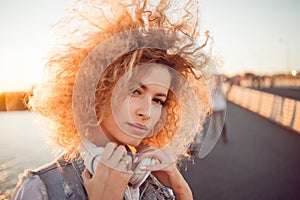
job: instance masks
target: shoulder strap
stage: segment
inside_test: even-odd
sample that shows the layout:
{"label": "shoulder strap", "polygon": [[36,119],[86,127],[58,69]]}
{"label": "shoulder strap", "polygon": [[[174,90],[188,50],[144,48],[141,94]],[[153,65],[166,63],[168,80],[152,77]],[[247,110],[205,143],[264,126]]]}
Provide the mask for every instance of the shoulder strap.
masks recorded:
{"label": "shoulder strap", "polygon": [[172,190],[170,188],[166,187],[159,182],[156,177],[152,174],[150,174],[148,178],[146,180],[140,187],[140,199],[143,200],[162,200],[160,199],[169,200],[175,200],[175,197]]}
{"label": "shoulder strap", "polygon": [[66,199],[70,200],[81,199],[87,199],[86,193],[82,184],[81,176],[80,175],[83,170],[83,163],[81,159],[77,158],[70,162],[66,162],[62,156],[55,162],[42,168],[32,173],[39,176],[44,183],[46,188],[49,200],[55,199]]}

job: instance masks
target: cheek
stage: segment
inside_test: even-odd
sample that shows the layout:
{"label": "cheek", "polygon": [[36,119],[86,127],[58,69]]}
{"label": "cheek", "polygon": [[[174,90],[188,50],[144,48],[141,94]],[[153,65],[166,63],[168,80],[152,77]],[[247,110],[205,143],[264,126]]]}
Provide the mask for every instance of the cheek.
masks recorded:
{"label": "cheek", "polygon": [[114,117],[115,117],[117,121],[121,122],[121,120],[124,121],[124,119],[126,120],[132,116],[133,116],[134,110],[132,106],[132,102],[127,98],[123,100],[123,102],[118,105],[115,106],[114,111]]}
{"label": "cheek", "polygon": [[123,116],[130,117],[128,118],[133,118],[134,120],[137,110],[139,109],[139,105],[141,104],[140,100],[137,98],[135,98],[129,97],[125,99],[124,103],[122,103],[122,108]]}
{"label": "cheek", "polygon": [[158,107],[154,107],[151,111],[152,126],[153,125],[155,125],[157,123],[161,116],[162,112],[162,109],[164,108]]}

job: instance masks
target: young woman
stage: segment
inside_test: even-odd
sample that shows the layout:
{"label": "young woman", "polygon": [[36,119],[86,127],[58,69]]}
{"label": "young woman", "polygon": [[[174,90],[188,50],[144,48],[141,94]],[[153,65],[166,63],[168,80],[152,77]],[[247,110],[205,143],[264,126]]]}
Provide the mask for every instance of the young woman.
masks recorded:
{"label": "young woman", "polygon": [[46,67],[46,79],[36,90],[30,101],[31,108],[49,119],[49,127],[52,131],[51,139],[61,148],[65,149],[65,153],[52,163],[35,170],[27,171],[16,187],[13,199],[172,199],[193,199],[192,192],[177,168],[177,164],[185,153],[194,136],[198,133],[210,103],[204,77],[200,70],[208,63],[209,58],[201,51],[207,41],[208,35],[202,46],[199,41],[197,2],[190,1],[177,3],[166,1],[148,3],[147,1],[117,2],[84,2],[69,12],[69,16],[58,24],[59,29],[67,32],[63,44],[54,50]]}

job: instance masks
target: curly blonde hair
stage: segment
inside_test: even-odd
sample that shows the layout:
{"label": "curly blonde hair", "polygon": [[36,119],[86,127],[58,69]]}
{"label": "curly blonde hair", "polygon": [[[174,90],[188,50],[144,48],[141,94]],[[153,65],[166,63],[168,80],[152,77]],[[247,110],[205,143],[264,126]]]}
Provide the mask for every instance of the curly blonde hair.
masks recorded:
{"label": "curly blonde hair", "polygon": [[[50,139],[61,148],[66,149],[69,158],[76,156],[81,142],[74,123],[72,108],[72,99],[74,83],[78,72],[83,62],[93,49],[101,43],[115,35],[129,30],[136,29],[162,28],[167,29],[191,39],[192,40],[183,40],[179,45],[176,41],[164,40],[160,35],[153,37],[151,42],[166,42],[167,49],[161,49],[145,48],[132,51],[118,58],[106,69],[99,82],[96,91],[96,113],[100,123],[106,116],[104,106],[111,101],[111,93],[116,83],[122,75],[130,70],[130,66],[135,66],[145,63],[157,63],[169,66],[179,72],[190,82],[190,86],[193,88],[194,94],[188,94],[182,90],[178,93],[188,98],[192,95],[196,94],[199,112],[197,117],[202,121],[206,114],[209,101],[205,80],[200,71],[207,63],[210,58],[200,50],[207,44],[208,34],[202,45],[197,44],[200,35],[198,21],[198,1],[182,1],[175,3],[171,1],[154,1],[150,3],[146,0],[116,1],[87,1],[78,2],[77,7],[69,10],[67,15],[54,27],[62,37],[60,43],[52,51],[48,62],[45,67],[45,80],[35,89],[34,94],[30,99],[29,106],[35,111],[51,120],[48,125],[51,133]],[[144,139],[143,143],[155,145],[160,148],[169,143],[175,136],[179,128],[180,114],[180,106],[174,94],[170,92],[165,106],[167,111],[167,118],[163,128],[159,133],[149,138]],[[201,122],[195,130],[185,138],[189,142],[201,127]],[[185,108],[191,113],[194,108]],[[180,91],[180,82],[176,86]]]}

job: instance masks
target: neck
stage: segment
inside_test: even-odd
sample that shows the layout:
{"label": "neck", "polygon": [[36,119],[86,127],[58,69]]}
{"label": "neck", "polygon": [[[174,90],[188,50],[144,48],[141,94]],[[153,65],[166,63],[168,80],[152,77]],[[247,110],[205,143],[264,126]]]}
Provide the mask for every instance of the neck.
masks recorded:
{"label": "neck", "polygon": [[89,133],[87,137],[89,141],[95,144],[96,146],[101,147],[105,147],[108,142],[110,142],[109,138],[106,135],[100,125],[98,125],[98,126],[90,128],[89,129]]}
{"label": "neck", "polygon": [[[106,127],[101,127],[101,126],[100,124],[101,134],[102,132],[101,136],[99,133],[99,140],[102,140],[103,139],[103,141],[106,139],[105,143],[106,142],[104,146],[109,142],[114,142],[119,145],[121,145],[121,143],[115,138],[110,134],[109,135],[109,131],[106,129],[104,128]],[[103,137],[102,139],[102,136],[106,138],[104,139]]]}

